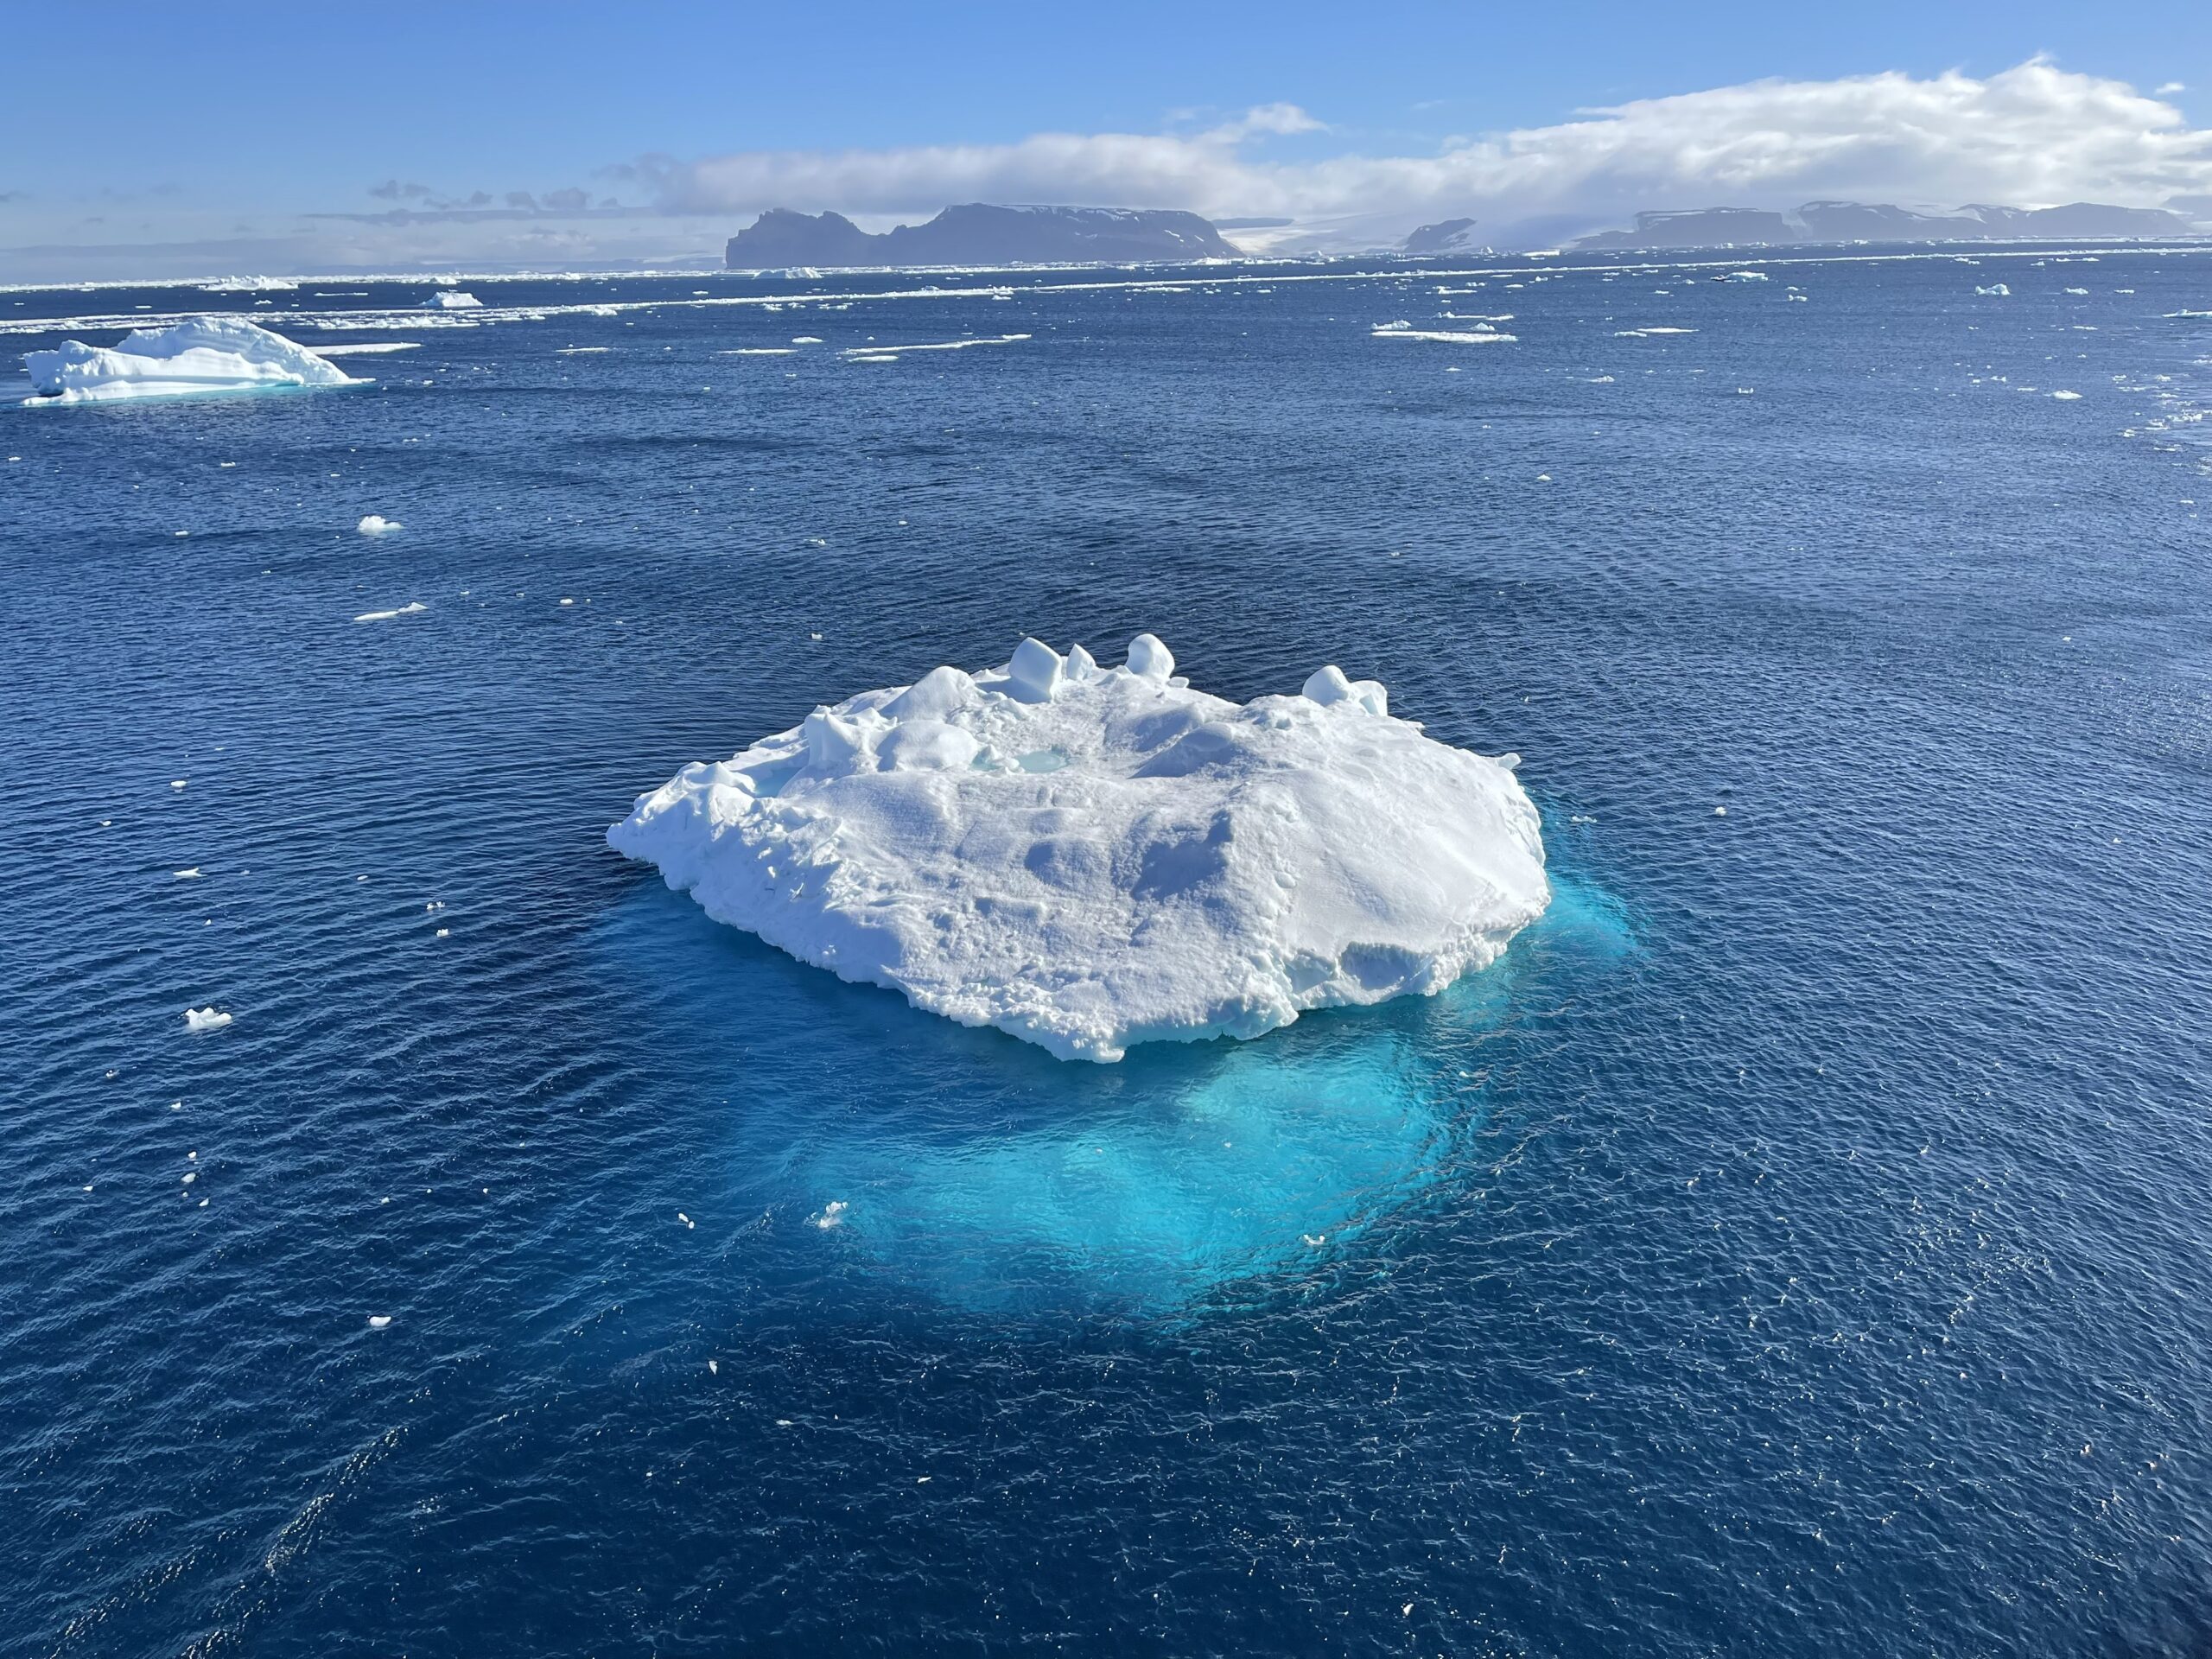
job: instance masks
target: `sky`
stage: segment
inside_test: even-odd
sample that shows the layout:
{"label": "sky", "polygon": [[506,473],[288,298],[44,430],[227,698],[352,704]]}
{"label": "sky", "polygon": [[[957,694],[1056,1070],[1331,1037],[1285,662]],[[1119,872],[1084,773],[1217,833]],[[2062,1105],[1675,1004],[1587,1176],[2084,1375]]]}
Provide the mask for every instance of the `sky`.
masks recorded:
{"label": "sky", "polygon": [[850,0],[831,8],[557,1],[385,10],[208,0],[195,7],[83,1],[11,8],[1,54],[11,93],[0,102],[0,282],[404,269],[604,268],[715,263],[725,238],[768,207],[842,210],[874,229],[971,199],[1187,208],[1217,217],[1289,219],[1268,233],[1287,247],[1380,246],[1423,221],[1472,216],[1504,245],[1624,222],[1638,209],[1791,205],[1831,196],[1936,207],[2097,200],[2212,214],[2212,4],[1966,3],[1422,4],[1212,6],[1139,0],[1084,9],[985,0],[947,9]]}

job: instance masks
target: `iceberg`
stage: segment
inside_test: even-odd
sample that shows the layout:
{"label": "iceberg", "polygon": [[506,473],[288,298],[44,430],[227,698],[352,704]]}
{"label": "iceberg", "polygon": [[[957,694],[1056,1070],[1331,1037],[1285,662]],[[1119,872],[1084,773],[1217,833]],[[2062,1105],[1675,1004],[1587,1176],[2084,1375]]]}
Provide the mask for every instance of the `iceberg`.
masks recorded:
{"label": "iceberg", "polygon": [[24,360],[36,395],[27,403],[72,403],[263,390],[367,385],[305,347],[243,319],[202,315],[165,327],[132,331],[113,348],[96,347],[71,340],[59,348],[26,353]]}
{"label": "iceberg", "polygon": [[973,674],[940,666],[910,685],[863,692],[720,761],[688,765],[607,833],[614,850],[652,864],[714,918],[850,982],[882,986],[960,1024],[995,1027],[1065,1058],[1113,1062],[1136,1042],[1261,1036],[1311,1010],[1436,992],[1493,962],[1550,901],[1537,813],[1513,772],[1517,758],[1491,759],[1435,741],[1389,711],[1385,687],[1324,666],[1294,696],[1261,696],[1243,706],[1190,688],[1163,643],[1144,633],[1116,669],[1027,638],[1004,666]]}
{"label": "iceberg", "polygon": [[483,302],[471,293],[453,289],[441,289],[424,300],[423,303],[426,307],[446,309],[467,309],[481,308]]}
{"label": "iceberg", "polygon": [[224,278],[201,285],[201,291],[214,294],[279,292],[296,291],[299,285],[296,281],[265,276],[240,276]]}

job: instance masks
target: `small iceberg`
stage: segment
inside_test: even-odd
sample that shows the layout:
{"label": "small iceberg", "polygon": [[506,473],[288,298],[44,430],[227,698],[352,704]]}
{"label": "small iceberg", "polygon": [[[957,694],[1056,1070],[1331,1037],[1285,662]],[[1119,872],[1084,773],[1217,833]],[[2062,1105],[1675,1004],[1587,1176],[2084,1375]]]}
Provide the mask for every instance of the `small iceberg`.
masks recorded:
{"label": "small iceberg", "polygon": [[425,307],[448,310],[481,308],[483,302],[471,293],[454,289],[441,289],[423,302]]}
{"label": "small iceberg", "polygon": [[299,285],[296,281],[265,276],[238,276],[224,278],[201,285],[201,292],[214,294],[286,292],[296,290]]}
{"label": "small iceberg", "polygon": [[371,514],[361,518],[357,525],[357,533],[364,536],[377,537],[401,531],[404,526],[398,521],[386,518],[378,514]]}
{"label": "small iceberg", "polygon": [[1116,1062],[1136,1042],[1261,1036],[1313,1009],[1437,992],[1494,961],[1550,901],[1537,815],[1510,764],[1444,744],[1390,712],[1384,686],[1324,666],[1294,696],[1263,696],[1243,706],[1189,688],[1165,645],[1145,633],[1117,669],[1025,639],[1005,665],[974,674],[939,666],[912,684],[861,693],[721,761],[688,766],[607,832],[614,850],[652,863],[715,918],[849,981],[883,986],[965,1026],[994,1027],[1067,1058]]}
{"label": "small iceberg", "polygon": [[357,624],[379,621],[425,613],[429,607],[422,601],[415,601],[395,608],[374,611],[358,614],[353,619]]}
{"label": "small iceberg", "polygon": [[98,347],[71,340],[58,348],[29,353],[23,358],[36,395],[26,404],[61,404],[273,390],[366,385],[308,348],[242,319],[203,315],[166,327],[132,331],[115,348]]}
{"label": "small iceberg", "polygon": [[1977,285],[1974,291],[1978,296],[2004,297],[2009,297],[2011,290],[2005,283],[2000,282],[1991,285],[1984,286]]}
{"label": "small iceberg", "polygon": [[184,1014],[187,1031],[195,1033],[220,1029],[232,1024],[233,1015],[210,1006],[203,1008],[188,1008]]}

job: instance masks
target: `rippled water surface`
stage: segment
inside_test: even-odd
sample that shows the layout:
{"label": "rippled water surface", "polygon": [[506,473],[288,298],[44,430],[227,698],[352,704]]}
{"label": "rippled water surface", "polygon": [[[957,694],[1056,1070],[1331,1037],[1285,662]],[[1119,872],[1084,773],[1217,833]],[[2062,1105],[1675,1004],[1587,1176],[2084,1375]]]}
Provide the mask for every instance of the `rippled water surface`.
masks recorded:
{"label": "rippled water surface", "polygon": [[[214,305],[315,343],[412,344],[344,360],[374,387],[105,409],[0,409],[7,1145],[0,1279],[0,1580],[22,1651],[54,1655],[1114,1651],[1552,1655],[2161,1653],[2212,1643],[2212,694],[2211,449],[2212,253],[2082,251],[1708,266],[1023,277],[477,283],[483,314],[424,315],[420,285],[342,280],[257,298],[136,289],[0,294],[9,353]],[[1497,968],[1440,995],[1091,1067],[920,1014],[721,929],[601,840],[639,791],[859,690],[1000,660],[1022,632],[1117,654],[1149,628],[1202,687],[1243,700],[1338,661],[1446,741],[1524,755],[1560,897]],[[1377,339],[1378,325],[1469,334],[1481,316],[1510,343]]]}

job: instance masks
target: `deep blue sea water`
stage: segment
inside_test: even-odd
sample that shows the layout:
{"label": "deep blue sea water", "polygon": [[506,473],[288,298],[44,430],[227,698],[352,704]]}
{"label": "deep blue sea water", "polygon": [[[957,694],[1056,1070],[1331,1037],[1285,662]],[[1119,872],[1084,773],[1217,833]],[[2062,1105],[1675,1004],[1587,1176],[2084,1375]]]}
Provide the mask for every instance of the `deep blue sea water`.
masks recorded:
{"label": "deep blue sea water", "polygon": [[[107,408],[0,409],[1,999],[11,1052],[0,1096],[0,1572],[12,1651],[41,1655],[1411,1654],[2147,1654],[2212,1646],[2212,253],[2104,251],[1730,267],[1254,271],[987,279],[477,281],[477,327],[413,315],[421,284],[338,280],[269,297],[131,289],[0,294],[9,353],[192,308],[240,309],[307,341],[417,341],[346,364],[373,388]],[[638,791],[856,690],[1001,660],[1026,631],[1110,659],[1149,628],[1203,688],[1244,700],[1338,661],[1446,741],[1524,755],[1560,897],[1498,967],[1446,995],[1093,1067],[922,1014],[721,929],[601,840]],[[1510,344],[1376,340],[1381,322],[1456,333],[1510,314]],[[1011,334],[1029,338],[871,365],[840,351]],[[182,1011],[213,1002],[235,1024],[190,1035]]]}

